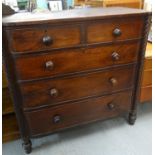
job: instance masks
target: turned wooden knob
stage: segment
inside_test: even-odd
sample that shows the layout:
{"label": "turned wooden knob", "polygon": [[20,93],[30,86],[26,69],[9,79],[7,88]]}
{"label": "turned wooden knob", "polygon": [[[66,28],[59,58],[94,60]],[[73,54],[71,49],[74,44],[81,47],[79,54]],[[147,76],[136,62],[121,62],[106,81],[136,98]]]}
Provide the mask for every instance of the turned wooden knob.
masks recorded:
{"label": "turned wooden knob", "polygon": [[47,61],[45,64],[46,69],[51,70],[53,69],[54,65],[55,64],[51,61]]}
{"label": "turned wooden knob", "polygon": [[58,93],[57,89],[54,88],[50,90],[50,95],[53,97],[58,95]]}
{"label": "turned wooden knob", "polygon": [[110,83],[114,86],[117,85],[118,82],[116,78],[111,78],[109,79]]}
{"label": "turned wooden knob", "polygon": [[108,103],[108,105],[107,105],[110,110],[113,110],[115,107],[116,106],[112,103]]}
{"label": "turned wooden knob", "polygon": [[119,28],[115,28],[113,32],[113,35],[116,36],[116,37],[121,35],[122,33],[120,29]]}
{"label": "turned wooden knob", "polygon": [[48,36],[45,36],[42,38],[42,42],[47,46],[51,45],[53,42],[53,41],[52,37]]}
{"label": "turned wooden knob", "polygon": [[120,55],[116,52],[113,52],[112,55],[112,59],[116,61],[118,61],[120,59]]}
{"label": "turned wooden knob", "polygon": [[53,122],[56,123],[62,122],[61,121],[61,116],[59,115],[55,115],[53,118]]}

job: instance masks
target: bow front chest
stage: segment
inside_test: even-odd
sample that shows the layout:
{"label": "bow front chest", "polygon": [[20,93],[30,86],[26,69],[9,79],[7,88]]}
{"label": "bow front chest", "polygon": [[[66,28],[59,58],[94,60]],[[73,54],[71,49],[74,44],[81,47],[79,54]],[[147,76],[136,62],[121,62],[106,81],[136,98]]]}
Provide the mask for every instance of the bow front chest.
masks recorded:
{"label": "bow front chest", "polygon": [[7,16],[3,18],[3,57],[10,89],[14,102],[14,106],[22,138],[24,142],[23,145],[27,153],[31,153],[31,143],[30,138],[46,135],[64,129],[87,123],[119,116],[128,116],[128,120],[130,124],[134,124],[136,117],[136,103],[138,99],[138,90],[145,49],[151,14],[143,10],[124,8],[115,8],[95,8],[70,10],[52,13],[18,13],[13,15]]}

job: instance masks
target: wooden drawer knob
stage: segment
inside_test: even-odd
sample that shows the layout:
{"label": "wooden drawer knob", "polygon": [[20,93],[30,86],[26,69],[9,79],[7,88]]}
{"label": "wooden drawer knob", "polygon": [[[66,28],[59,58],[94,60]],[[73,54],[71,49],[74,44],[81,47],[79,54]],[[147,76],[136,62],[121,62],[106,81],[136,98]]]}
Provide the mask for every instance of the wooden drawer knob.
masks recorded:
{"label": "wooden drawer knob", "polygon": [[61,121],[61,116],[60,115],[56,115],[53,117],[53,121],[56,125],[56,123],[60,123]]}
{"label": "wooden drawer knob", "polygon": [[53,41],[52,37],[48,36],[44,36],[42,40],[43,43],[47,46],[51,45],[53,42]]}
{"label": "wooden drawer knob", "polygon": [[115,107],[116,106],[112,103],[108,103],[108,105],[107,105],[109,110],[113,110]]}
{"label": "wooden drawer knob", "polygon": [[50,95],[53,97],[58,95],[58,93],[57,89],[54,88],[50,90]]}
{"label": "wooden drawer knob", "polygon": [[45,63],[46,69],[51,70],[53,69],[54,65],[55,64],[51,61],[48,61]]}
{"label": "wooden drawer knob", "polygon": [[113,52],[112,55],[112,59],[116,61],[118,61],[120,59],[120,55],[116,52]]}
{"label": "wooden drawer knob", "polygon": [[112,85],[113,86],[117,85],[118,82],[117,79],[112,77],[112,78],[109,79],[109,80]]}
{"label": "wooden drawer knob", "polygon": [[121,35],[122,33],[120,29],[116,28],[115,28],[113,32],[113,35],[116,36],[116,37]]}

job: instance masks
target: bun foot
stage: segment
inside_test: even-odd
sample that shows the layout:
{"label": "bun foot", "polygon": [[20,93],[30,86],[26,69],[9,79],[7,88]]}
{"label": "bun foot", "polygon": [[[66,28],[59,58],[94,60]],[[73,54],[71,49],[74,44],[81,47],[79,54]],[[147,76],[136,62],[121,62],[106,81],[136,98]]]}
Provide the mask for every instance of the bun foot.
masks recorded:
{"label": "bun foot", "polygon": [[23,148],[24,149],[26,154],[30,154],[32,151],[32,144],[30,140],[27,142],[25,142],[22,144]]}
{"label": "bun foot", "polygon": [[134,113],[129,113],[128,123],[131,125],[134,125],[136,120],[136,114]]}

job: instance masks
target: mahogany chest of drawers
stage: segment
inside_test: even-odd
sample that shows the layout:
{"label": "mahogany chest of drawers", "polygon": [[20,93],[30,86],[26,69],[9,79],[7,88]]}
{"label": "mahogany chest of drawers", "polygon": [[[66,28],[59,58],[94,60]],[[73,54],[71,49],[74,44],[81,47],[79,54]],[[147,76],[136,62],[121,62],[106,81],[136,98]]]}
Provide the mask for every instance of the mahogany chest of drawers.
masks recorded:
{"label": "mahogany chest of drawers", "polygon": [[31,143],[30,138],[46,135],[60,130],[94,121],[106,119],[118,116],[128,116],[129,124],[134,124],[136,117],[136,104],[138,96],[138,91],[147,37],[151,15],[151,13],[143,10],[124,8],[94,8],[92,9],[85,9],[73,10],[51,13],[19,13],[9,16],[3,17],[3,57],[5,66],[10,89],[13,98],[15,110],[20,130],[24,148],[27,154],[31,152]]}

